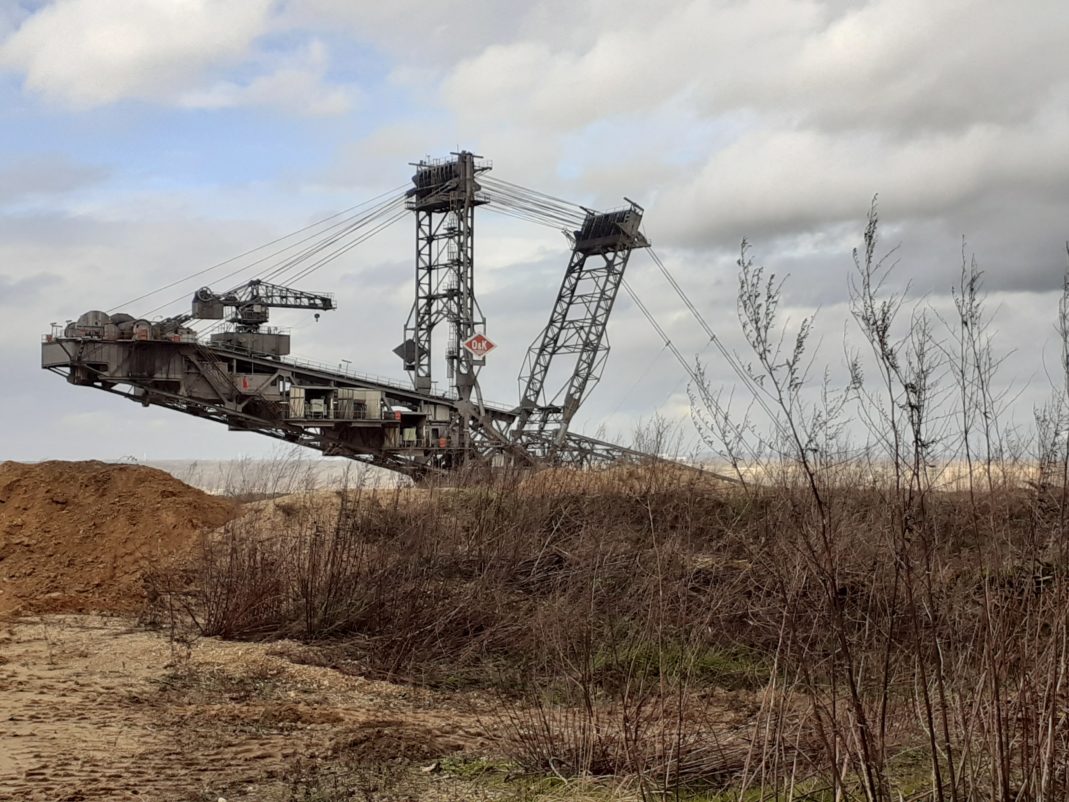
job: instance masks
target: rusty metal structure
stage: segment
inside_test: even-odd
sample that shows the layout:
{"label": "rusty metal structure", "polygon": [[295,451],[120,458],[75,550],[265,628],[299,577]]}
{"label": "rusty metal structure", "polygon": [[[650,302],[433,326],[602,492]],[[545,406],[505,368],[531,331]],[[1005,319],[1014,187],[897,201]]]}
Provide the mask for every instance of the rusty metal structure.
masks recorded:
{"label": "rusty metal structure", "polygon": [[[599,379],[609,351],[606,329],[632,251],[649,245],[641,230],[643,208],[632,202],[619,211],[597,212],[489,176],[490,163],[465,150],[445,159],[416,162],[411,188],[339,214],[301,231],[257,277],[220,293],[203,286],[192,294],[189,312],[156,320],[120,312],[91,311],[44,336],[41,365],[71,382],[223,424],[232,430],[250,431],[396,471],[417,479],[432,473],[519,465],[586,464],[651,456],[569,431],[574,416]],[[337,309],[333,296],[293,287],[307,276],[408,214],[415,216],[416,253],[414,302],[397,353],[410,377],[409,382],[371,376],[290,357],[290,334],[268,326],[271,308],[301,309],[317,315]],[[485,320],[476,298],[475,211],[481,207],[564,230],[573,250],[547,324],[531,346],[520,377],[519,404],[498,406],[484,401],[477,377],[486,360]],[[448,390],[437,391],[433,361],[434,336],[443,330]]]}

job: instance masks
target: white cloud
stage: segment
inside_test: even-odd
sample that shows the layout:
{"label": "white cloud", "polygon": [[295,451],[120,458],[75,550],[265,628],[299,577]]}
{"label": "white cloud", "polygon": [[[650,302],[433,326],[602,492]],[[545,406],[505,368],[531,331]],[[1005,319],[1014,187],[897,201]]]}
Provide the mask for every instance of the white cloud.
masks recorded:
{"label": "white cloud", "polygon": [[273,0],[63,0],[59,0],[30,16],[0,47],[0,64],[25,73],[25,87],[56,103],[81,108],[102,105],[129,98],[150,100],[190,89],[212,68],[236,63],[246,56],[253,41],[266,31]]}
{"label": "white cloud", "polygon": [[283,12],[283,23],[295,27],[310,27],[344,32],[408,62],[421,65],[449,63],[502,38],[510,38],[522,25],[530,12],[526,2],[518,9],[516,3],[499,0],[453,0],[449,2],[427,2],[423,0],[391,0],[387,2],[354,2],[350,0],[302,0],[287,5]]}
{"label": "white cloud", "polygon": [[29,201],[43,200],[94,185],[107,177],[109,171],[103,168],[79,163],[62,154],[23,154],[15,160],[0,166],[0,205],[7,205]]}
{"label": "white cloud", "polygon": [[[579,200],[593,196],[600,201],[626,193],[647,203],[650,235],[663,246],[685,246],[698,253],[731,251],[747,235],[771,246],[770,261],[793,259],[804,272],[803,284],[832,299],[832,287],[818,272],[830,249],[802,264],[793,257],[801,238],[840,245],[844,226],[859,225],[873,195],[880,193],[889,229],[924,249],[953,252],[962,233],[991,255],[994,286],[1042,289],[1057,283],[1057,219],[1069,219],[1069,114],[1069,53],[1060,41],[1069,25],[1069,6],[1057,0],[1039,0],[1022,9],[988,0],[829,2],[813,0],[688,0],[651,14],[651,3],[587,1],[559,11],[556,28],[535,11],[524,12],[495,39],[456,57],[441,81],[441,101],[505,176]],[[517,159],[509,136],[514,130],[536,140],[546,161]],[[931,258],[911,268],[926,277],[935,265]],[[558,169],[564,161],[577,172],[562,182]]]}
{"label": "white cloud", "polygon": [[[787,299],[799,315],[822,303],[829,340],[841,335],[846,274],[871,196],[880,193],[888,244],[903,243],[901,275],[944,302],[966,233],[999,297],[1012,307],[1004,322],[1008,344],[1039,342],[1048,332],[1069,228],[1069,52],[1060,40],[1069,23],[1064,0],[1032,0],[1027,9],[994,0],[679,0],[668,5],[639,0],[395,2],[229,0],[58,0],[34,13],[0,14],[0,63],[25,75],[25,88],[62,107],[89,108],[129,98],[196,108],[270,107],[305,116],[341,114],[357,104],[367,113],[346,141],[333,120],[294,123],[311,146],[336,147],[333,163],[303,159],[287,166],[285,190],[265,180],[238,192],[224,175],[180,208],[120,179],[108,185],[126,193],[96,208],[79,193],[79,217],[49,224],[11,218],[3,225],[4,285],[26,301],[9,318],[11,343],[64,309],[132,295],[282,231],[288,209],[300,225],[312,204],[328,212],[407,180],[410,160],[468,147],[495,161],[494,175],[590,205],[610,205],[625,193],[646,205],[648,234],[720,334],[735,347],[733,251],[749,235],[759,259],[781,274],[792,273]],[[559,235],[479,212],[477,256],[481,302],[500,350],[484,375],[489,396],[506,402],[515,396],[514,376],[526,345],[543,324],[568,253]],[[411,294],[411,227],[406,221],[317,277],[318,287],[340,291],[343,317],[313,324],[301,319],[297,350],[320,359],[354,358],[350,311],[360,319],[360,368],[399,374],[389,349],[400,337]],[[625,296],[613,314],[614,348],[604,383],[585,411],[586,422],[625,422],[658,407],[678,410],[680,371]],[[645,257],[638,255],[628,275],[686,355],[701,349],[704,338]],[[9,174],[42,202],[62,206],[55,196],[92,177],[42,167]],[[360,92],[331,82],[336,74],[361,74],[366,66],[383,83]],[[63,288],[36,283],[22,270],[61,275]],[[1030,351],[1012,365],[1026,380],[1036,372]],[[274,192],[278,203],[265,212],[255,196]],[[714,365],[718,380],[732,381],[725,365]],[[236,216],[241,238],[222,219]]]}
{"label": "white cloud", "polygon": [[[23,19],[0,45],[0,66],[24,75],[24,89],[57,106],[80,110],[130,100],[203,108],[266,106],[307,115],[335,115],[349,111],[357,97],[356,87],[333,84],[328,78],[329,58],[325,45],[313,38],[282,49],[263,46],[265,38],[276,33],[292,33],[278,24],[279,0],[57,0]],[[0,35],[4,34],[4,20],[0,17]]]}
{"label": "white cloud", "polygon": [[332,116],[350,111],[359,97],[354,87],[328,85],[326,74],[329,60],[326,47],[320,41],[312,41],[302,50],[289,56],[269,73],[257,76],[246,83],[223,81],[205,89],[191,91],[181,97],[180,104],[192,108],[217,108],[247,106],[268,106],[314,116]]}
{"label": "white cloud", "polygon": [[692,1],[676,5],[670,13],[651,13],[652,4],[622,3],[613,9],[598,1],[580,6],[587,11],[580,23],[590,36],[575,41],[552,33],[492,45],[460,61],[443,83],[443,99],[462,116],[488,112],[522,120],[525,125],[548,130],[574,130],[609,115],[638,116],[686,94],[712,95],[742,80],[754,68],[764,73],[785,61],[785,52],[823,19],[818,5],[804,0],[768,0],[762,3]]}
{"label": "white cloud", "polygon": [[1069,83],[1062,37],[1069,24],[1069,6],[1058,0],[1035,0],[1024,14],[1015,6],[982,0],[952,0],[934,5],[923,0],[879,0],[842,9],[813,0],[692,0],[672,5],[671,14],[647,3],[589,1],[575,6],[550,25],[532,10],[508,30],[513,33],[459,54],[443,83],[443,100],[463,116],[494,114],[548,130],[576,129],[607,115],[639,115],[682,96],[711,116],[751,108],[780,122],[822,127],[959,130],[975,123],[1025,120],[1042,104],[1052,102]]}
{"label": "white cloud", "polygon": [[853,127],[876,126],[901,129],[962,129],[976,122],[1007,122],[1029,117],[1068,81],[1063,37],[1069,23],[1069,6],[1057,0],[1035,0],[1025,9],[986,0],[949,0],[935,4],[919,0],[878,0],[843,14],[827,27],[805,38],[794,51],[784,81],[773,83],[764,95],[767,104],[790,104],[808,118],[827,124]]}

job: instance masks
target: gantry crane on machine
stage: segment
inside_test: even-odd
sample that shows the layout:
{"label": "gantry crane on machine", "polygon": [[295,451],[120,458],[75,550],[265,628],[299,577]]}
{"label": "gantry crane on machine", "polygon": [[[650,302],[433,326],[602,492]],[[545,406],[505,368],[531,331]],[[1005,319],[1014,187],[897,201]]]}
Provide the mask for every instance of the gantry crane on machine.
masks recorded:
{"label": "gantry crane on machine", "polygon": [[[492,165],[464,150],[446,159],[418,161],[410,189],[357,211],[335,215],[296,234],[311,233],[270,255],[282,257],[253,279],[220,294],[203,287],[193,294],[190,312],[153,321],[123,313],[89,312],[44,337],[42,367],[65,376],[71,384],[93,387],[166,408],[372,464],[414,477],[472,467],[565,464],[581,466],[648,455],[569,431],[571,421],[601,375],[609,349],[605,331],[632,252],[649,244],[641,232],[643,208],[629,200],[623,209],[598,213],[487,175]],[[317,314],[337,308],[332,296],[288,287],[303,278],[409,213],[414,213],[416,234],[415,299],[397,353],[410,377],[408,384],[290,358],[290,335],[267,325],[271,308],[306,309]],[[489,343],[475,291],[475,211],[484,204],[501,213],[564,229],[573,249],[548,323],[531,345],[520,378],[520,400],[514,407],[486,403],[477,380]],[[444,326],[447,392],[436,391],[431,348],[438,328]],[[195,329],[207,320],[209,331]]]}

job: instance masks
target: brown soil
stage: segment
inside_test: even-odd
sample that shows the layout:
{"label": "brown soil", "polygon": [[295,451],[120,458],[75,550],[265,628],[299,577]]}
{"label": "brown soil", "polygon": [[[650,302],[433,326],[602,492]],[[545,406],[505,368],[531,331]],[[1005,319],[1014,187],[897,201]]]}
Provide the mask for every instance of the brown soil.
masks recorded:
{"label": "brown soil", "polygon": [[0,462],[0,613],[111,611],[135,611],[143,599],[140,577],[148,565],[157,565],[187,551],[195,543],[200,532],[222,525],[238,511],[235,504],[191,488],[166,473],[148,467],[90,462],[50,462],[31,464]]}
{"label": "brown soil", "polygon": [[[315,789],[379,787],[388,780],[407,799],[470,798],[454,789],[455,780],[435,768],[443,757],[484,755],[489,746],[480,722],[485,702],[475,697],[455,697],[345,675],[333,669],[309,664],[309,648],[295,643],[242,644],[146,630],[123,613],[142,609],[144,572],[188,555],[204,536],[244,512],[249,532],[266,537],[291,525],[294,517],[336,513],[340,498],[334,493],[241,505],[197,491],[157,469],[95,462],[22,464],[0,463],[0,800],[147,800],[275,802],[321,797]],[[74,614],[89,610],[107,612],[109,616]],[[297,798],[294,783],[311,790]],[[354,791],[328,798],[357,798]]]}
{"label": "brown soil", "polygon": [[[0,625],[0,800],[63,800],[236,800],[264,802],[327,797],[288,795],[294,772],[313,773],[339,763],[359,766],[414,761],[418,767],[449,755],[484,755],[488,745],[480,723],[480,700],[450,699],[415,689],[344,675],[332,669],[292,663],[290,652],[303,648],[295,644],[237,644],[205,639],[185,644],[171,643],[163,634],[146,631],[121,618],[49,615]],[[445,778],[422,773],[413,771],[424,787],[407,799],[471,798],[468,794],[434,793]]]}

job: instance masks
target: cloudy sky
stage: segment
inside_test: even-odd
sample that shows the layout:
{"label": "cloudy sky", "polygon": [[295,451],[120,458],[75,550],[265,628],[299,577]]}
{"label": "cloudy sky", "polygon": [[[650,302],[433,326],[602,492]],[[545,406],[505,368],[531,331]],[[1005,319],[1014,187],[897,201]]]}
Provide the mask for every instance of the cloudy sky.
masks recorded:
{"label": "cloudy sky", "polygon": [[[1001,349],[1012,354],[1003,376],[1024,419],[1049,389],[1045,369],[1054,366],[1053,324],[1069,226],[1069,3],[1051,0],[1015,4],[991,0],[700,0],[659,3],[633,0],[449,1],[255,0],[0,0],[0,370],[8,377],[1,400],[0,458],[221,458],[270,450],[257,438],[69,385],[38,368],[40,334],[90,308],[113,309],[143,293],[407,182],[413,160],[465,147],[493,160],[495,176],[594,207],[614,207],[625,194],[646,206],[646,233],[721,337],[736,347],[734,259],[745,236],[757,259],[788,278],[786,302],[794,319],[818,308],[826,362],[840,371],[851,248],[859,242],[870,200],[878,192],[887,245],[900,245],[898,278],[922,304],[944,308],[960,265],[963,236],[984,269]],[[308,278],[303,287],[337,292],[340,309],[318,322],[286,315],[297,355],[401,377],[395,347],[411,302],[414,224],[407,219]],[[500,346],[481,377],[489,397],[512,403],[522,356],[547,317],[568,253],[561,234],[480,212],[476,279],[489,334]],[[582,415],[579,428],[625,435],[654,411],[686,419],[685,376],[629,299],[622,296],[609,331],[613,348],[605,378]],[[684,354],[702,352],[704,337],[643,253],[629,267],[629,277]],[[181,310],[198,280],[129,307],[137,315],[170,300]],[[728,387],[732,373],[709,352],[710,376]]]}

